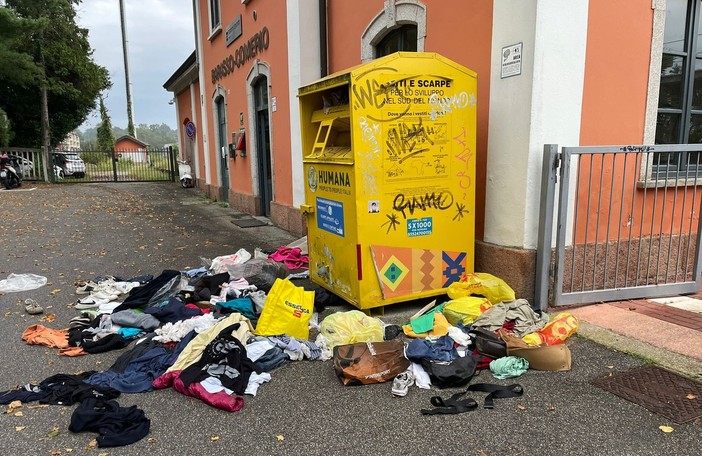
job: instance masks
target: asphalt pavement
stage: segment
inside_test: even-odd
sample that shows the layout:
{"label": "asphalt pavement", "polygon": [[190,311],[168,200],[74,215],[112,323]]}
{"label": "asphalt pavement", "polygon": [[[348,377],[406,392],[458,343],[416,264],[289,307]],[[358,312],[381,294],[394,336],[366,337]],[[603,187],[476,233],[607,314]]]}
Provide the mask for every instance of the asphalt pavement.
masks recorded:
{"label": "asphalt pavement", "polygon": [[[471,383],[522,384],[523,397],[497,400],[494,410],[480,408],[460,415],[422,416],[419,409],[429,408],[432,395],[447,397],[461,389],[430,391],[412,387],[405,398],[392,398],[390,383],[346,388],[336,378],[330,361],[295,361],[272,371],[273,381],[260,387],[257,397],[246,397],[242,411],[226,413],[170,389],[138,394],[124,394],[117,399],[122,406],[138,405],[152,422],[149,437],[126,447],[99,449],[89,446],[97,434],[69,432],[68,427],[74,406],[23,407],[0,415],[1,454],[16,455],[340,455],[647,455],[697,455],[701,454],[702,421],[678,424],[589,384],[592,379],[645,365],[646,357],[633,357],[577,335],[565,341],[572,351],[572,370],[560,373],[531,371],[516,379],[497,380],[484,370]],[[25,183],[23,191],[0,191],[0,280],[12,273],[32,273],[47,276],[48,284],[36,290],[0,295],[0,330],[5,346],[0,352],[0,390],[42,380],[54,374],[107,369],[122,351],[71,358],[58,356],[55,349],[25,344],[19,336],[32,323],[63,329],[79,311],[75,309],[75,282],[101,275],[128,277],[199,267],[204,260],[232,253],[241,248],[271,251],[296,239],[293,235],[272,226],[240,228],[231,222],[238,212],[201,196],[196,189],[184,189],[173,183],[69,184],[54,185]],[[381,320],[400,325],[422,306],[416,302],[389,306]],[[31,297],[46,309],[43,315],[29,316],[20,301]],[[348,304],[328,308],[321,318],[332,312],[353,309]],[[481,404],[485,393],[469,393]],[[308,280],[296,283],[314,289]],[[663,432],[659,426],[670,426],[673,432]]]}

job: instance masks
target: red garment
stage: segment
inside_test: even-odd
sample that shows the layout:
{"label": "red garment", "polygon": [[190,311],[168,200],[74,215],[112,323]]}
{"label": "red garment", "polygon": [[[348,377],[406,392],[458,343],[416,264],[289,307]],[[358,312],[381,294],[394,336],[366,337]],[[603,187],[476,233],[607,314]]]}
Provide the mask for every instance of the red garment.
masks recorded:
{"label": "red garment", "polygon": [[185,307],[187,308],[200,310],[203,314],[207,314],[211,312],[211,309],[207,307],[200,307],[195,304],[186,304]]}
{"label": "red garment", "polygon": [[223,391],[215,393],[210,393],[198,382],[193,383],[187,388],[179,377],[181,371],[171,371],[163,374],[155,379],[151,384],[158,389],[162,389],[170,387],[184,395],[194,397],[216,408],[231,412],[235,412],[244,407],[244,397],[235,394],[230,395]]}
{"label": "red garment", "polygon": [[282,246],[277,249],[274,253],[269,255],[268,258],[278,262],[283,262],[285,266],[292,270],[299,269],[308,269],[309,260],[308,256],[301,254],[301,250],[298,246],[293,248]]}
{"label": "red garment", "polygon": [[476,367],[476,371],[477,370],[489,369],[489,365],[493,360],[494,359],[486,356],[482,356],[478,351],[476,347],[473,351],[473,355],[480,356],[482,357],[478,360],[478,362]]}

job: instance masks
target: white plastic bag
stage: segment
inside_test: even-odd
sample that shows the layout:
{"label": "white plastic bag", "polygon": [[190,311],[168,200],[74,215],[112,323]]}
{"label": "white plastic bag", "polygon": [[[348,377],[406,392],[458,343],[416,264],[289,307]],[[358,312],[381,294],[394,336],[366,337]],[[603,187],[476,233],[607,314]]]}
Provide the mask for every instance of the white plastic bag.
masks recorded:
{"label": "white plastic bag", "polygon": [[251,259],[251,254],[246,250],[242,248],[233,254],[222,256],[217,257],[212,260],[210,267],[210,271],[214,274],[222,273],[223,272],[227,272],[227,266],[244,263]]}
{"label": "white plastic bag", "polygon": [[33,274],[18,274],[10,273],[8,278],[0,281],[0,292],[18,292],[36,289],[44,286],[47,282],[47,278],[45,277]]}

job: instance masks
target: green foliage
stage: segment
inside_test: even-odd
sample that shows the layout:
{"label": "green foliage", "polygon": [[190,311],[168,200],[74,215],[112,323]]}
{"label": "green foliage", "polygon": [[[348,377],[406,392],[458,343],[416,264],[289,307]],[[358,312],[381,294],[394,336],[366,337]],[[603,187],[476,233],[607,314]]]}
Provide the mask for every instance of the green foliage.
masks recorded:
{"label": "green foliage", "polygon": [[0,107],[4,108],[13,124],[16,139],[14,146],[35,147],[41,144],[41,110],[40,87],[47,86],[51,145],[56,145],[70,132],[80,126],[95,107],[98,94],[111,86],[107,69],[94,63],[86,29],[78,27],[75,21],[75,8],[81,0],[6,0],[7,8],[0,8],[0,30],[5,30],[3,20],[11,25],[13,39],[7,40],[0,34],[0,61],[5,62],[2,49],[8,54],[13,53],[16,64],[10,71],[19,73],[21,77],[15,77],[0,69]]}
{"label": "green foliage", "polygon": [[156,155],[158,156],[153,156],[150,158],[150,162],[151,166],[152,166],[159,169],[170,169],[170,160],[168,156],[160,155]]}
{"label": "green foliage", "polygon": [[10,81],[18,85],[26,85],[38,81],[40,74],[40,68],[33,60],[31,55],[22,49],[20,40],[34,32],[40,27],[38,22],[25,18],[18,18],[12,9],[0,8],[0,63],[0,81]]}
{"label": "green foliage", "polygon": [[108,152],[114,149],[115,143],[115,138],[112,131],[111,121],[106,108],[103,97],[100,97],[100,108],[101,122],[97,129],[97,150],[103,152]]}
{"label": "green foliage", "polygon": [[[105,163],[111,163],[110,156],[111,158],[111,154],[109,155],[99,152],[94,152],[82,152],[80,156],[86,164],[99,165]],[[86,149],[82,146],[81,146],[84,150]]]}
{"label": "green foliage", "polygon": [[[162,149],[165,144],[172,144],[177,142],[177,130],[173,130],[166,123],[152,125],[141,124],[137,125],[136,130],[138,139],[148,144],[150,148]],[[81,141],[81,148],[84,150],[91,150],[90,145],[94,145],[97,140],[97,128],[93,127],[83,131],[77,130]],[[113,137],[118,138],[128,134],[127,129],[112,126]]]}
{"label": "green foliage", "polygon": [[5,147],[9,146],[10,141],[12,137],[12,134],[10,122],[5,112],[0,108],[0,147]]}

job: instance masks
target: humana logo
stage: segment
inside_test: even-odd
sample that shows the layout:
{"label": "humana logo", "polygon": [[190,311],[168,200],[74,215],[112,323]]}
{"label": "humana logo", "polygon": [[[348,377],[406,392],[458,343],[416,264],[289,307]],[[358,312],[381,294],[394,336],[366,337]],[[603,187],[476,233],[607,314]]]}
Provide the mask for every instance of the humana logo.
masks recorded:
{"label": "humana logo", "polygon": [[321,183],[331,185],[350,187],[350,181],[348,173],[344,172],[327,171],[323,170],[318,170],[318,181]]}

